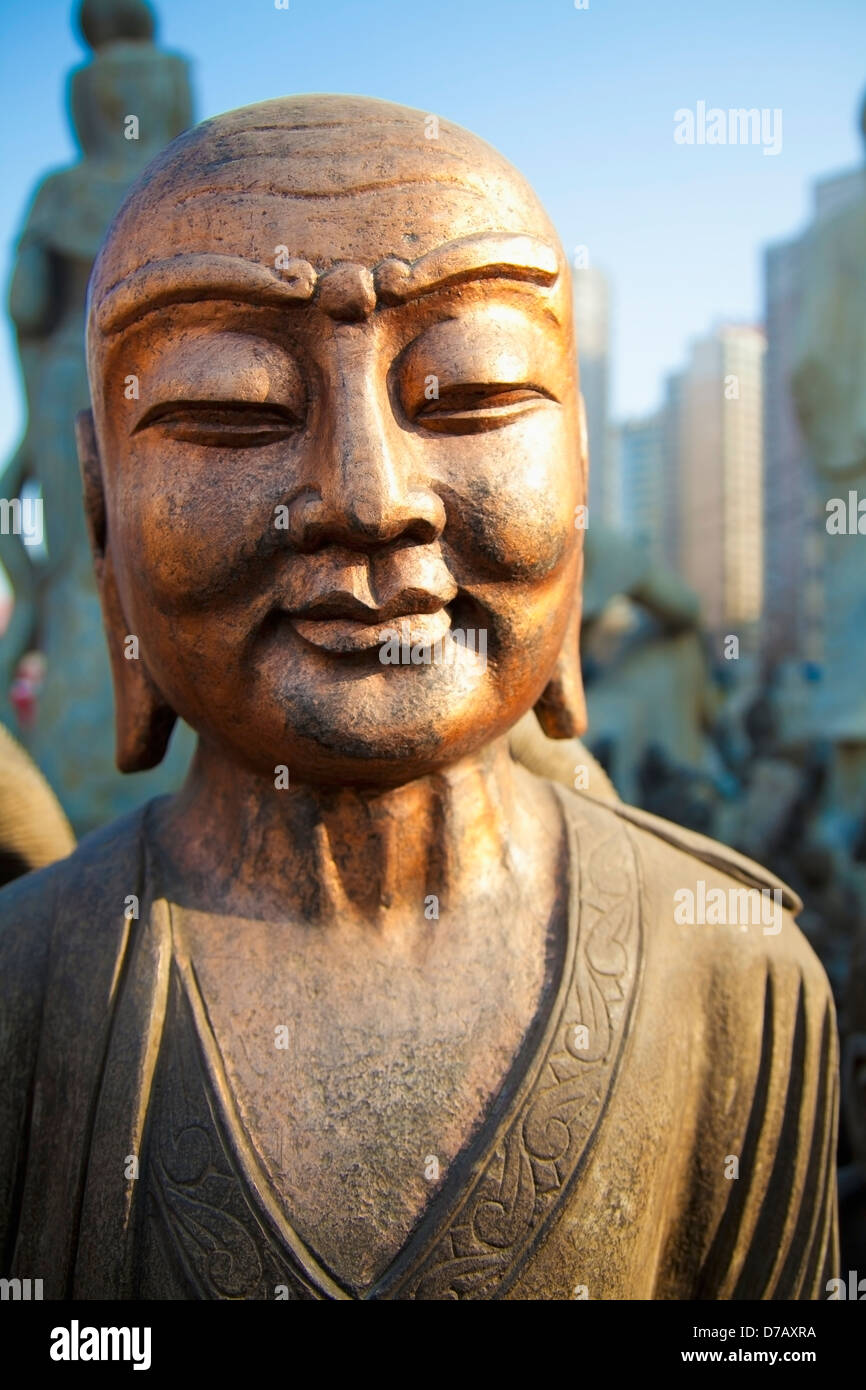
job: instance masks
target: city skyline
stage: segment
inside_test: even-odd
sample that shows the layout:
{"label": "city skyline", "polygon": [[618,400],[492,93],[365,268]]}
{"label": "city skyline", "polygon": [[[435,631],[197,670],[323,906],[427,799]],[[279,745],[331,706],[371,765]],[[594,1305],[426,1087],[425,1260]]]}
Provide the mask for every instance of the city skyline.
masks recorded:
{"label": "city skyline", "polygon": [[706,629],[717,636],[729,630],[756,639],[762,610],[764,537],[763,361],[766,343],[761,325],[720,323],[692,340],[684,363],[668,379],[664,398],[653,413],[620,421],[613,426],[621,508],[614,522],[641,544],[653,564],[680,574],[699,598]]}

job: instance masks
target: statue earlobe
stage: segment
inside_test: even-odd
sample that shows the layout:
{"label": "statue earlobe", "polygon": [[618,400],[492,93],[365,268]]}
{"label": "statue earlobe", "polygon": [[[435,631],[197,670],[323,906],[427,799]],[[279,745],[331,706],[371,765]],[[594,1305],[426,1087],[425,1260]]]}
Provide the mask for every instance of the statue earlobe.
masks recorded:
{"label": "statue earlobe", "polygon": [[580,606],[577,602],[570,618],[564,640],[551,678],[534,707],[541,728],[549,738],[566,739],[582,736],[587,726],[587,716],[580,661]]}
{"label": "statue earlobe", "polygon": [[130,633],[122,610],[110,548],[103,481],[92,412],[86,409],[78,414],[75,421],[76,437],[83,487],[85,512],[111,665],[115,700],[116,764],[122,772],[142,771],[156,766],[162,762],[177,715],[164,700],[149,676],[134,634]]}
{"label": "statue earlobe", "polygon": [[86,409],[77,413],[75,420],[75,433],[79,463],[82,479],[84,508],[89,539],[98,581],[105,550],[106,524],[104,493],[92,410]]}
{"label": "statue earlobe", "polygon": [[578,391],[578,421],[580,461],[580,471],[582,494],[582,501],[588,504],[589,494],[589,465],[588,430],[585,401],[582,391]]}
{"label": "statue earlobe", "polygon": [[[543,731],[549,738],[564,739],[579,737],[585,732],[588,722],[580,659],[581,603],[583,576],[583,550],[582,546],[577,585],[577,596],[559,655],[550,680],[535,705],[535,713]],[[582,499],[585,503],[588,496],[588,450],[586,416],[583,394],[578,393],[578,424],[580,457],[579,461]]]}

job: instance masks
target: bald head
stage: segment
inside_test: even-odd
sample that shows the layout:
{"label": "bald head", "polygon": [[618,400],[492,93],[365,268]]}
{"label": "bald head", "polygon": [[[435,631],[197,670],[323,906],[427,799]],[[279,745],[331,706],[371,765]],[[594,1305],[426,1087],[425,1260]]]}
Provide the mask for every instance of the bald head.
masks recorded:
{"label": "bald head", "polygon": [[472,133],[419,111],[364,97],[309,95],[274,100],[215,117],[177,139],[151,164],[116,216],[93,270],[90,300],[91,359],[105,334],[133,319],[139,310],[171,299],[205,299],[225,290],[274,305],[317,296],[349,320],[376,307],[471,274],[507,274],[550,287],[558,277],[562,259],[556,236],[532,189],[498,153]]}
{"label": "bald head", "polygon": [[[396,731],[449,757],[508,726],[540,693],[573,625],[581,539],[574,520],[586,468],[581,444],[568,270],[548,218],[522,177],[480,139],[422,112],[358,97],[306,96],[271,102],[216,118],[177,140],[149,166],[116,217],[94,267],[87,322],[93,429],[80,435],[87,502],[107,620],[113,632],[138,634],[151,687],[196,729],[211,728],[235,747],[242,724],[256,744],[255,763],[289,737],[335,768],[344,756],[391,759]],[[491,633],[491,663],[437,674],[418,700],[406,681],[382,680],[380,661],[348,689],[338,657],[374,649],[382,620],[415,611],[422,637],[463,586],[473,626]],[[131,738],[122,766],[146,767],[159,752]],[[115,641],[117,678],[124,691],[135,675]],[[579,690],[579,675],[558,677],[557,690]],[[345,739],[344,753],[321,752]]]}

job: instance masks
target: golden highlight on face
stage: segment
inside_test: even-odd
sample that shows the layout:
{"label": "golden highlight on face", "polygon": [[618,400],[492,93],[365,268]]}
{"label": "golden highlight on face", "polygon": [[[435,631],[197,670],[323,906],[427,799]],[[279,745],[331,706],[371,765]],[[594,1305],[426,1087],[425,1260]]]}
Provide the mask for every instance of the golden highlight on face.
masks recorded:
{"label": "golden highlight on face", "polygon": [[[554,234],[524,182],[484,143],[442,122],[439,150],[426,147],[423,113],[356,98],[293,98],[217,118],[170,147],[120,212],[94,270],[87,345],[104,498],[106,566],[128,632],[137,633],[149,677],[173,711],[263,773],[284,762],[300,778],[403,781],[454,760],[508,728],[539,696],[551,675],[573,607],[580,535],[572,523],[582,492],[568,274]],[[403,625],[420,658],[397,666],[380,661],[384,633]],[[426,660],[425,647],[467,632],[484,632],[484,650],[458,641],[448,663]],[[376,158],[365,147],[370,123],[377,129]]]}

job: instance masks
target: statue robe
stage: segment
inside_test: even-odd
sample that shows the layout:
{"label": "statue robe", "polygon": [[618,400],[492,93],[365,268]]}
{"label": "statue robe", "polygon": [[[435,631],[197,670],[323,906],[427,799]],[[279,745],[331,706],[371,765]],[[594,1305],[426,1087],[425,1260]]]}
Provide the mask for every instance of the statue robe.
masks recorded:
{"label": "statue robe", "polygon": [[[179,908],[158,895],[147,845],[147,807],[86,839],[72,858],[12,884],[0,894],[3,1078],[0,1094],[0,1209],[5,1275],[43,1279],[46,1298],[684,1299],[821,1298],[837,1264],[835,1173],[837,1063],[834,1009],[824,972],[793,920],[797,898],[766,871],[720,845],[628,807],[559,789],[569,849],[568,941],[562,973],[531,1056],[522,1055],[467,1148],[451,1167],[400,1255],[375,1284],[357,1289],[318,1261],[313,1246],[280,1202],[239,1119],[192,970],[173,938]],[[710,889],[773,888],[784,896],[780,928],[677,924],[674,893],[702,882]]]}

